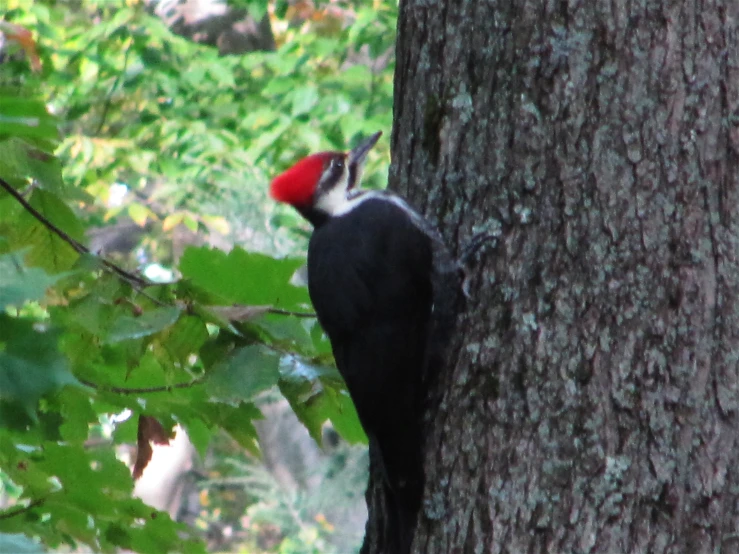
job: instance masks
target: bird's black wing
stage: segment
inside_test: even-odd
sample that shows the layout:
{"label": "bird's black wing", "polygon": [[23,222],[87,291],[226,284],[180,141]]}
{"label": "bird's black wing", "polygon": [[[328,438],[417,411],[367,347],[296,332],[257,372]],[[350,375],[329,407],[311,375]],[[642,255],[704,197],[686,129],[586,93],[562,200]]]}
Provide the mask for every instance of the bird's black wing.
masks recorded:
{"label": "bird's black wing", "polygon": [[371,402],[403,392],[404,384],[421,369],[430,319],[432,299],[432,249],[430,240],[399,207],[383,199],[373,199],[365,202],[344,216],[333,219],[316,230],[311,239],[308,258],[309,292],[320,322],[332,342],[337,363],[357,403],[361,403],[360,393]]}
{"label": "bird's black wing", "polygon": [[410,527],[419,507],[423,483],[422,471],[420,413],[418,390],[424,363],[432,310],[432,244],[428,237],[400,207],[382,198],[366,201],[344,216],[332,219],[315,231],[310,242],[308,258],[309,292],[320,322],[330,339],[337,365],[346,382],[361,421],[373,447],[379,452],[386,480],[396,496],[403,526]]}

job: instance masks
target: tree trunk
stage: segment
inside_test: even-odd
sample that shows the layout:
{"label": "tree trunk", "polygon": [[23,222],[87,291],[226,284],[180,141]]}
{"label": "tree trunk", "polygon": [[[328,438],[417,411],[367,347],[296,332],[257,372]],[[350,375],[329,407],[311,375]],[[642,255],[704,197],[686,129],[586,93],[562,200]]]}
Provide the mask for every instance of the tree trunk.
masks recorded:
{"label": "tree trunk", "polygon": [[[403,0],[399,18],[391,185],[430,217],[457,251],[474,232],[489,231],[500,237],[472,272],[471,299],[448,349],[449,362],[428,396],[441,399],[430,408],[426,453],[426,491],[413,549],[420,553],[710,553],[739,551],[739,474],[737,367],[739,361],[738,240],[739,166],[739,4],[735,0],[711,1],[610,0],[438,2]],[[382,495],[371,494],[368,532],[383,528]],[[369,535],[364,552],[383,553],[382,539]]]}

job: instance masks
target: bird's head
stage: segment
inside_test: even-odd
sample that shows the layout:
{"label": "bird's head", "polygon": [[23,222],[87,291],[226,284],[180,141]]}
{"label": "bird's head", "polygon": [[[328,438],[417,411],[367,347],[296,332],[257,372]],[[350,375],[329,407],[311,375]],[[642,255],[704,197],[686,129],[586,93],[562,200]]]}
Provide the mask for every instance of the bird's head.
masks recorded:
{"label": "bird's head", "polygon": [[347,201],[347,192],[360,185],[362,171],[366,155],[378,140],[382,133],[377,132],[349,152],[321,152],[303,158],[273,180],[270,187],[270,194],[275,200],[289,204],[305,215],[317,212],[329,217],[338,212]]}

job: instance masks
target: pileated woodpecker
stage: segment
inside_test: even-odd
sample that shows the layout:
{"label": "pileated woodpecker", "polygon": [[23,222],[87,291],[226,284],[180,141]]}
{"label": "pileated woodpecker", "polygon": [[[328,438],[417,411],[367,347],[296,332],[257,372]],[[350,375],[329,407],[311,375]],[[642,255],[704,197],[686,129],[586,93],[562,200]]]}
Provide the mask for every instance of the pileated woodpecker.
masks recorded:
{"label": "pileated woodpecker", "polygon": [[444,246],[427,222],[401,198],[389,192],[358,189],[366,155],[381,136],[379,132],[348,152],[322,152],[305,157],[273,180],[269,191],[274,199],[291,205],[315,227],[308,248],[308,281],[309,293],[320,323],[330,340],[337,366],[345,381],[370,444],[371,455],[378,457],[397,512],[398,527],[395,532],[393,552],[404,553],[410,550],[414,525],[421,501],[423,478],[419,388],[427,361],[433,309],[433,276],[437,251]]}

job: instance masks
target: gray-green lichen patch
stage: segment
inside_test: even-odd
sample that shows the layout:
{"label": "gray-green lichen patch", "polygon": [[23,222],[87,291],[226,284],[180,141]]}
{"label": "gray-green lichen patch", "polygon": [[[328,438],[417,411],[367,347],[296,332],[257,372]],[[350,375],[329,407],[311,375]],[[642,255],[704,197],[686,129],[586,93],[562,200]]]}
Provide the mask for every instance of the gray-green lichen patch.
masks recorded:
{"label": "gray-green lichen patch", "polygon": [[462,82],[459,90],[454,96],[451,101],[451,107],[454,109],[459,120],[463,125],[467,123],[471,120],[473,112],[473,105],[472,98],[466,88],[466,84]]}

